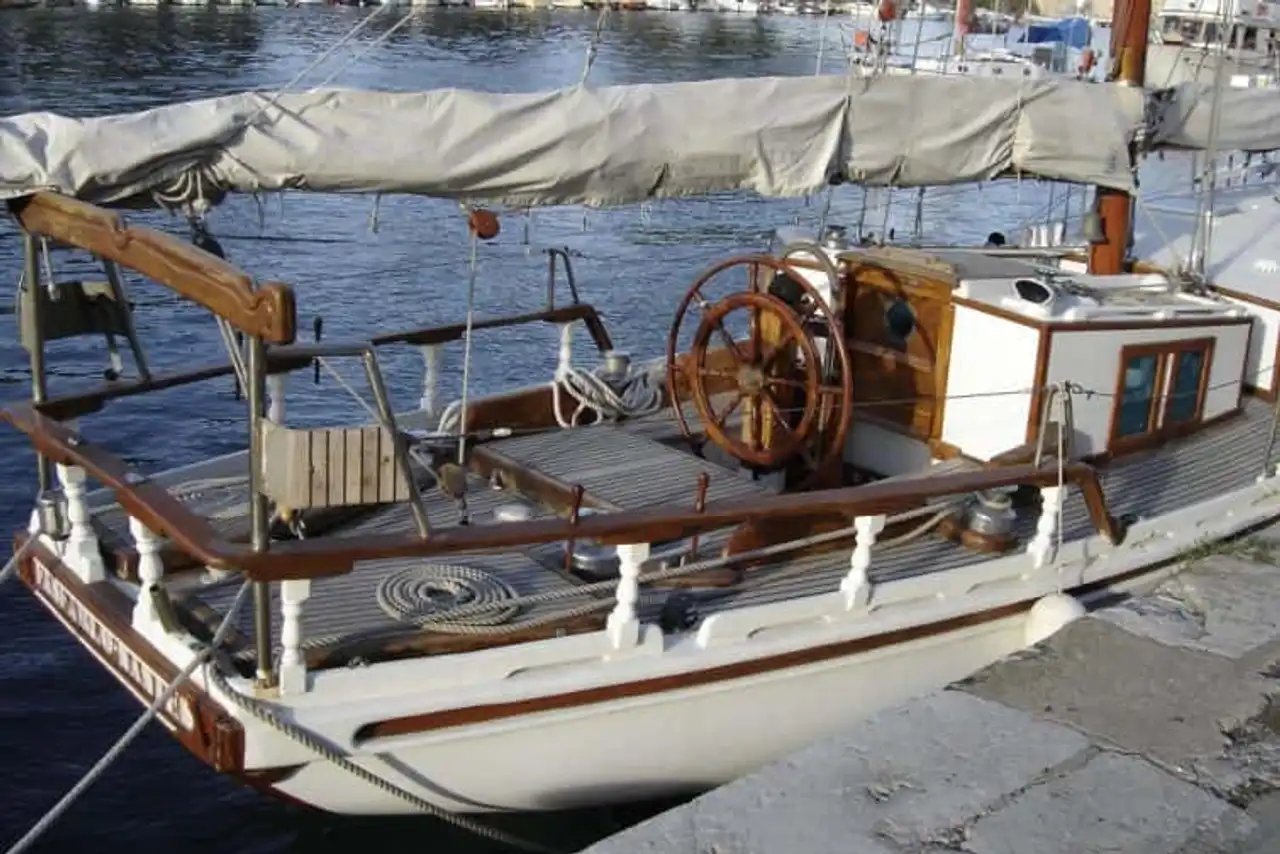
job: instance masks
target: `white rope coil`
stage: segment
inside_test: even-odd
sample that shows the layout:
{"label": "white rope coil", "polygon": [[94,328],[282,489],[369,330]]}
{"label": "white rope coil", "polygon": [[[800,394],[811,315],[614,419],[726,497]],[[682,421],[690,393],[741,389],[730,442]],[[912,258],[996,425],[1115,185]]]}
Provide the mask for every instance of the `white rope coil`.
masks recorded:
{"label": "white rope coil", "polygon": [[[617,389],[601,377],[601,369],[586,371],[569,366],[557,371],[557,377],[552,383],[554,409],[557,423],[565,428],[577,426],[585,412],[594,412],[598,422],[638,418],[658,411],[663,406],[663,394],[660,382],[655,382],[655,374],[647,371],[632,373]],[[565,415],[562,395],[568,395],[577,405],[571,414]]]}
{"label": "white rope coil", "polygon": [[[405,568],[386,577],[379,584],[376,590],[377,603],[387,615],[399,621],[414,623],[425,629],[451,633],[468,633],[474,630],[483,630],[506,623],[517,615],[521,609],[514,601],[520,595],[513,587],[498,576],[473,567],[434,563],[425,563]],[[465,605],[471,611],[455,618],[450,612]]]}

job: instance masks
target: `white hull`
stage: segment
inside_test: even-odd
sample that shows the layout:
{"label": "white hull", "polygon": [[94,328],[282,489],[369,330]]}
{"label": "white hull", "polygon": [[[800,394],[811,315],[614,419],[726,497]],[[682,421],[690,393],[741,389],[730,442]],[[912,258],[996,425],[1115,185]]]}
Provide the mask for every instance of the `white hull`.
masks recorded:
{"label": "white hull", "polygon": [[[431,797],[438,805],[460,812],[485,811],[485,807],[529,811],[580,807],[698,791],[724,783],[884,707],[962,677],[1022,645],[1023,618],[1014,618],[977,630],[792,670],[648,698],[635,698],[418,737],[401,735],[376,746],[420,779],[395,773],[390,764],[371,758],[369,766],[415,792],[426,794],[420,781],[428,780],[437,791],[455,793],[457,798]],[[331,763],[314,763],[276,788],[288,796],[331,811],[347,813],[398,813],[412,811],[403,802],[353,778]]]}
{"label": "white hull", "polygon": [[[704,620],[697,633],[667,636],[651,625],[635,648],[617,653],[603,631],[468,653],[314,672],[307,693],[279,701],[296,723],[338,747],[366,769],[441,807],[462,812],[556,809],[694,791],[722,783],[903,698],[941,686],[1021,648],[1043,631],[1028,606],[1056,590],[1121,582],[1119,589],[1150,583],[1172,569],[1144,572],[1208,540],[1221,538],[1280,515],[1280,478],[1273,478],[1132,526],[1123,544],[1111,547],[1099,536],[1065,543],[1057,559],[1036,570],[1029,554],[1018,552],[957,569],[875,585],[869,605],[850,608],[840,592],[720,613]],[[239,720],[245,731],[245,768],[250,771],[302,767],[273,785],[283,795],[330,811],[357,815],[413,812],[403,801],[360,780],[245,712],[199,676],[195,681]],[[357,732],[377,722],[444,713],[454,717],[446,721],[356,743]],[[191,653],[178,641],[142,624],[134,630],[169,660],[179,668]],[[527,712],[514,707],[473,725],[462,720],[481,706],[542,702]],[[636,684],[702,673],[685,687],[641,694]],[[564,701],[550,698],[624,685],[632,686],[616,695]],[[46,606],[68,623],[54,596],[36,591]],[[893,633],[914,631],[910,640]]]}

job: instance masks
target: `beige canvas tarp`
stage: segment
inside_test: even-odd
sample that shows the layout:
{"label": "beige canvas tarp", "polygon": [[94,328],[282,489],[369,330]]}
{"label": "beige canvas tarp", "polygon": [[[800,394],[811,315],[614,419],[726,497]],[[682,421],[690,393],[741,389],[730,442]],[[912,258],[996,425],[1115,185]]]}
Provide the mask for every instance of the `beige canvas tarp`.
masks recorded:
{"label": "beige canvas tarp", "polygon": [[471,91],[387,92],[336,90],[283,94],[243,93],[123,115],[78,119],[43,112],[0,118],[0,199],[48,189],[103,203],[162,192],[202,193],[212,202],[221,192],[308,191],[415,194],[513,206],[578,204],[609,205],[743,189],[773,197],[812,194],[834,178],[874,185],[914,186],[974,182],[1011,174],[1132,189],[1126,146],[1143,122],[1143,94],[1122,87],[1065,81],[883,76],[873,78],[823,77],[759,78],[570,89],[534,94],[496,94]]}

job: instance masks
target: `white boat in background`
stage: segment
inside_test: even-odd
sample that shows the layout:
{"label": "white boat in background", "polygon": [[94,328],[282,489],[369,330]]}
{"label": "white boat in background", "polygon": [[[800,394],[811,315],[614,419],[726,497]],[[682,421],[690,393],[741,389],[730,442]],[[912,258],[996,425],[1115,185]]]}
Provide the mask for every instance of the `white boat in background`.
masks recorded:
{"label": "white boat in background", "polygon": [[769,10],[768,0],[714,0],[714,8],[718,11],[739,14],[748,14],[752,15],[764,13]]}
{"label": "white boat in background", "polygon": [[927,22],[944,22],[954,19],[954,10],[935,5],[927,2],[918,2],[903,11],[902,18],[913,20],[923,20]]}

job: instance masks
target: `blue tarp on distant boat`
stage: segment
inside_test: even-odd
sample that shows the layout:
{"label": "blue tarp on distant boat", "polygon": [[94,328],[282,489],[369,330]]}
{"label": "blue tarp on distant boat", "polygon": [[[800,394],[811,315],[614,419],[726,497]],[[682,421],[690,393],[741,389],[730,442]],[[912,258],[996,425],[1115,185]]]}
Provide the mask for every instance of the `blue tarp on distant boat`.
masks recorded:
{"label": "blue tarp on distant boat", "polygon": [[1026,43],[1048,43],[1065,42],[1068,47],[1082,49],[1090,45],[1092,38],[1091,24],[1085,17],[1066,18],[1051,24],[1034,24],[1029,26],[1019,41]]}

